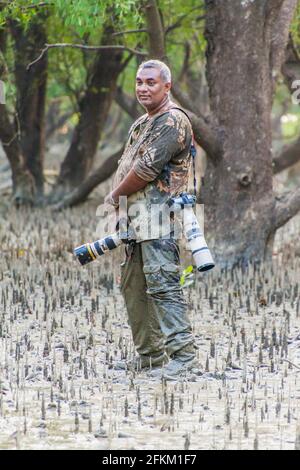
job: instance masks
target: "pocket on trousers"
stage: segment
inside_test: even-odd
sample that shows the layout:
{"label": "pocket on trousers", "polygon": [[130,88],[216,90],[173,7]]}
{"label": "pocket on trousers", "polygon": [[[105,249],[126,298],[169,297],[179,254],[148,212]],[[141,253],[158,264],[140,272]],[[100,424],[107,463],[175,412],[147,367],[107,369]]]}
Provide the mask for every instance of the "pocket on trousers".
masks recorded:
{"label": "pocket on trousers", "polygon": [[178,288],[178,287],[180,280],[180,266],[173,263],[166,263],[161,266],[161,270],[166,281],[167,285],[169,285],[172,287]]}
{"label": "pocket on trousers", "polygon": [[160,271],[160,265],[151,265],[145,264],[143,268],[143,269],[144,274],[149,274],[156,273]]}
{"label": "pocket on trousers", "polygon": [[149,274],[158,272],[162,270],[163,271],[177,273],[179,273],[181,267],[173,263],[166,263],[162,265],[151,265],[145,264],[143,268],[143,270],[145,274]]}
{"label": "pocket on trousers", "polygon": [[178,273],[180,272],[180,266],[177,265],[173,263],[169,263],[167,264],[163,264],[161,267],[163,270],[167,272]]}
{"label": "pocket on trousers", "polygon": [[147,292],[151,294],[163,292],[173,290],[178,288],[180,277],[179,270],[180,272],[180,267],[173,263],[168,263],[161,265],[154,265],[144,264],[143,271],[145,275],[147,286]]}

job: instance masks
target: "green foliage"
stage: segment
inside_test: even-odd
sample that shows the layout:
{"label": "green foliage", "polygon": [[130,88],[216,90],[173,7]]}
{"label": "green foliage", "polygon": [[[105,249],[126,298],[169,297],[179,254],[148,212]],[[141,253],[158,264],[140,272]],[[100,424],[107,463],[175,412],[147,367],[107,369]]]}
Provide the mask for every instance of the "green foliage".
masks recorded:
{"label": "green foliage", "polygon": [[194,272],[193,274],[194,269],[192,265],[189,265],[188,267],[184,269],[180,278],[180,285],[185,288],[194,284],[195,283],[195,279]]}
{"label": "green foliage", "polygon": [[293,39],[294,43],[300,52],[300,3],[298,3],[298,5],[296,9],[296,11],[291,27],[291,32]]}
{"label": "green foliage", "polygon": [[[283,138],[284,143],[288,143],[292,140],[295,139],[299,136],[300,132],[300,108],[298,104],[293,104],[290,92],[286,86],[282,83],[277,86],[276,93],[273,105],[273,119],[276,119],[276,117],[280,117],[280,123],[282,136],[280,136],[280,142]],[[275,142],[275,147],[282,145],[282,142],[278,143]],[[279,139],[273,136],[276,142]]]}
{"label": "green foliage", "polygon": [[77,0],[75,3],[71,0],[54,0],[54,10],[55,16],[59,16],[62,20],[65,26],[73,27],[81,37],[86,33],[90,33],[96,28],[101,28],[102,25],[105,18],[106,10],[106,2],[94,0]]}
{"label": "green foliage", "polygon": [[0,26],[4,26],[8,17],[15,19],[25,26],[43,9],[49,11],[57,20],[61,20],[65,26],[73,28],[81,38],[88,33],[93,33],[95,29],[100,30],[104,22],[110,17],[113,24],[116,17],[125,22],[130,18],[130,22],[138,22],[140,17],[138,10],[139,1],[135,0],[119,0],[115,1],[109,0],[47,0],[43,2],[39,0],[11,0],[0,12]]}
{"label": "green foliage", "polygon": [[[86,83],[89,67],[95,56],[95,53],[85,53],[78,49],[59,49],[59,48],[48,53],[48,96],[50,100],[54,99],[61,98],[65,104],[65,108],[71,107],[76,111],[78,106],[77,101],[84,91],[86,86]],[[58,18],[53,15],[49,18],[48,25],[48,43],[63,42],[70,43],[79,42],[73,29],[66,26],[62,18]],[[99,43],[100,34],[97,31],[92,37],[93,43]]]}
{"label": "green foliage", "polygon": [[[40,6],[41,0],[12,0],[5,5],[0,4],[0,28],[6,26],[8,17],[16,20],[26,29],[31,21],[37,21],[43,12],[48,12],[47,25],[48,43],[77,43],[96,45],[100,44],[104,26],[111,24],[115,32],[123,32],[145,28],[145,22],[142,9],[143,2],[139,0],[46,0],[41,2],[47,6]],[[193,74],[197,75],[205,63],[206,42],[204,37],[205,15],[204,0],[157,0],[166,32],[166,50],[174,76],[178,77],[181,71],[188,44],[189,52],[189,66]],[[64,109],[71,107],[77,112],[79,98],[85,91],[92,64],[97,53],[71,49],[53,49],[48,52],[49,67],[48,74],[48,102],[54,99],[61,99]],[[108,43],[125,45],[137,49],[147,50],[148,37],[146,32],[134,32],[111,37]],[[141,57],[133,56],[119,79],[119,83],[126,92],[134,97],[135,78],[136,70],[141,60]],[[14,44],[10,37],[5,55],[9,71],[8,90],[9,106],[13,107],[15,91],[13,71],[14,67]],[[294,41],[300,51],[300,5],[299,3],[291,28]],[[282,127],[286,138],[298,130],[295,119],[287,119]],[[282,103],[288,98],[278,89],[275,101],[278,105],[278,114],[282,109]],[[288,113],[298,114],[298,109],[289,107]],[[124,60],[129,53],[124,52]]]}
{"label": "green foliage", "polygon": [[8,18],[12,18],[20,23],[25,27],[27,27],[32,19],[36,16],[36,13],[38,9],[37,4],[40,3],[40,0],[12,0],[5,2],[5,1],[1,4],[0,13],[0,27],[5,25]]}
{"label": "green foliage", "polygon": [[[204,2],[193,0],[178,0],[175,2],[172,0],[164,0],[159,2],[160,9],[163,19],[164,28],[167,32],[166,37],[166,50],[172,70],[173,76],[179,76],[184,60],[187,42],[189,45],[189,66],[192,71],[199,74],[199,70],[204,62],[206,43],[204,36]],[[136,70],[140,59],[133,58],[123,74],[120,81],[124,90],[131,94],[134,92],[135,78]],[[135,48],[141,47],[146,50],[145,43],[147,44],[147,33],[140,33],[136,34],[130,34],[123,36],[123,42]],[[127,28],[118,25],[118,30],[144,28],[145,24],[141,15],[138,23],[127,24]]]}
{"label": "green foliage", "polygon": [[283,140],[287,142],[294,140],[299,137],[300,131],[300,117],[299,106],[293,105],[286,113],[281,116],[281,128],[282,132]]}
{"label": "green foliage", "polygon": [[[164,27],[166,31],[170,30],[166,35],[166,46],[169,59],[175,74],[179,74],[182,64],[186,45],[188,42],[190,49],[189,65],[193,68],[193,64],[199,65],[199,61],[204,60],[204,55],[206,47],[206,42],[204,36],[204,27],[205,23],[204,18],[204,1],[188,0],[179,0],[175,2],[170,0],[164,0],[159,3],[161,11],[163,15]],[[176,27],[172,29],[175,25]]]}
{"label": "green foliage", "polygon": [[9,36],[5,42],[6,46],[5,51],[0,51],[0,56],[3,66],[2,68],[4,72],[0,77],[5,83],[5,87],[6,105],[9,111],[13,112],[15,105],[16,91],[16,87],[15,87],[13,70],[14,70],[14,54],[13,41]]}

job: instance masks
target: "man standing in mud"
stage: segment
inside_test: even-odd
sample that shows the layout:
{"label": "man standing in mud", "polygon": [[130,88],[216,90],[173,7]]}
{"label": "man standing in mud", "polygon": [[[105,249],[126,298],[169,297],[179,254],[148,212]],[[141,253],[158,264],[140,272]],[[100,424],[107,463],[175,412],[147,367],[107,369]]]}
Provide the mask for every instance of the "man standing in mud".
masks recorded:
{"label": "man standing in mud", "polygon": [[[121,268],[121,290],[125,300],[134,343],[138,354],[132,361],[117,363],[116,368],[151,368],[150,374],[154,376],[162,375],[172,378],[179,376],[195,366],[195,342],[187,312],[187,307],[180,284],[180,265],[178,244],[172,234],[162,238],[156,236],[152,220],[150,235],[132,246],[126,245],[126,260]],[[127,196],[128,205],[135,203],[144,204],[148,215],[153,204],[161,204],[187,190],[192,134],[191,126],[188,117],[170,100],[171,76],[170,69],[162,61],[151,60],[141,64],[136,74],[136,95],[139,102],[147,112],[134,123],[129,132],[129,138],[117,170],[113,185],[113,191],[106,197],[105,202],[117,208],[120,196]]]}

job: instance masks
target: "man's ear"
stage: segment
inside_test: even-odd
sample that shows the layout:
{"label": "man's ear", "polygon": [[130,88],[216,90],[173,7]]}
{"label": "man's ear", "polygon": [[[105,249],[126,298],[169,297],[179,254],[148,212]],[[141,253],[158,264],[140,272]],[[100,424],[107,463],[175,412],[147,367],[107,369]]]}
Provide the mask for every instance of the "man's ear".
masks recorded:
{"label": "man's ear", "polygon": [[169,83],[165,83],[165,88],[166,92],[169,92],[171,88],[171,82],[167,82]]}

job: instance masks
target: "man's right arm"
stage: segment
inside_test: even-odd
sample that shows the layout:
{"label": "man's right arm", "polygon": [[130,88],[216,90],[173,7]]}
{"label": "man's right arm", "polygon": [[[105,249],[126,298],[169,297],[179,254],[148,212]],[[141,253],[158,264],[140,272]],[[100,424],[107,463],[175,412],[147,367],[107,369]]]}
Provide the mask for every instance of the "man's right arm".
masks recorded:
{"label": "man's right arm", "polygon": [[118,207],[119,196],[129,196],[134,193],[144,188],[148,183],[148,182],[138,176],[134,170],[135,169],[131,169],[127,176],[123,179],[119,185],[105,198],[105,203],[111,204],[115,207]]}

